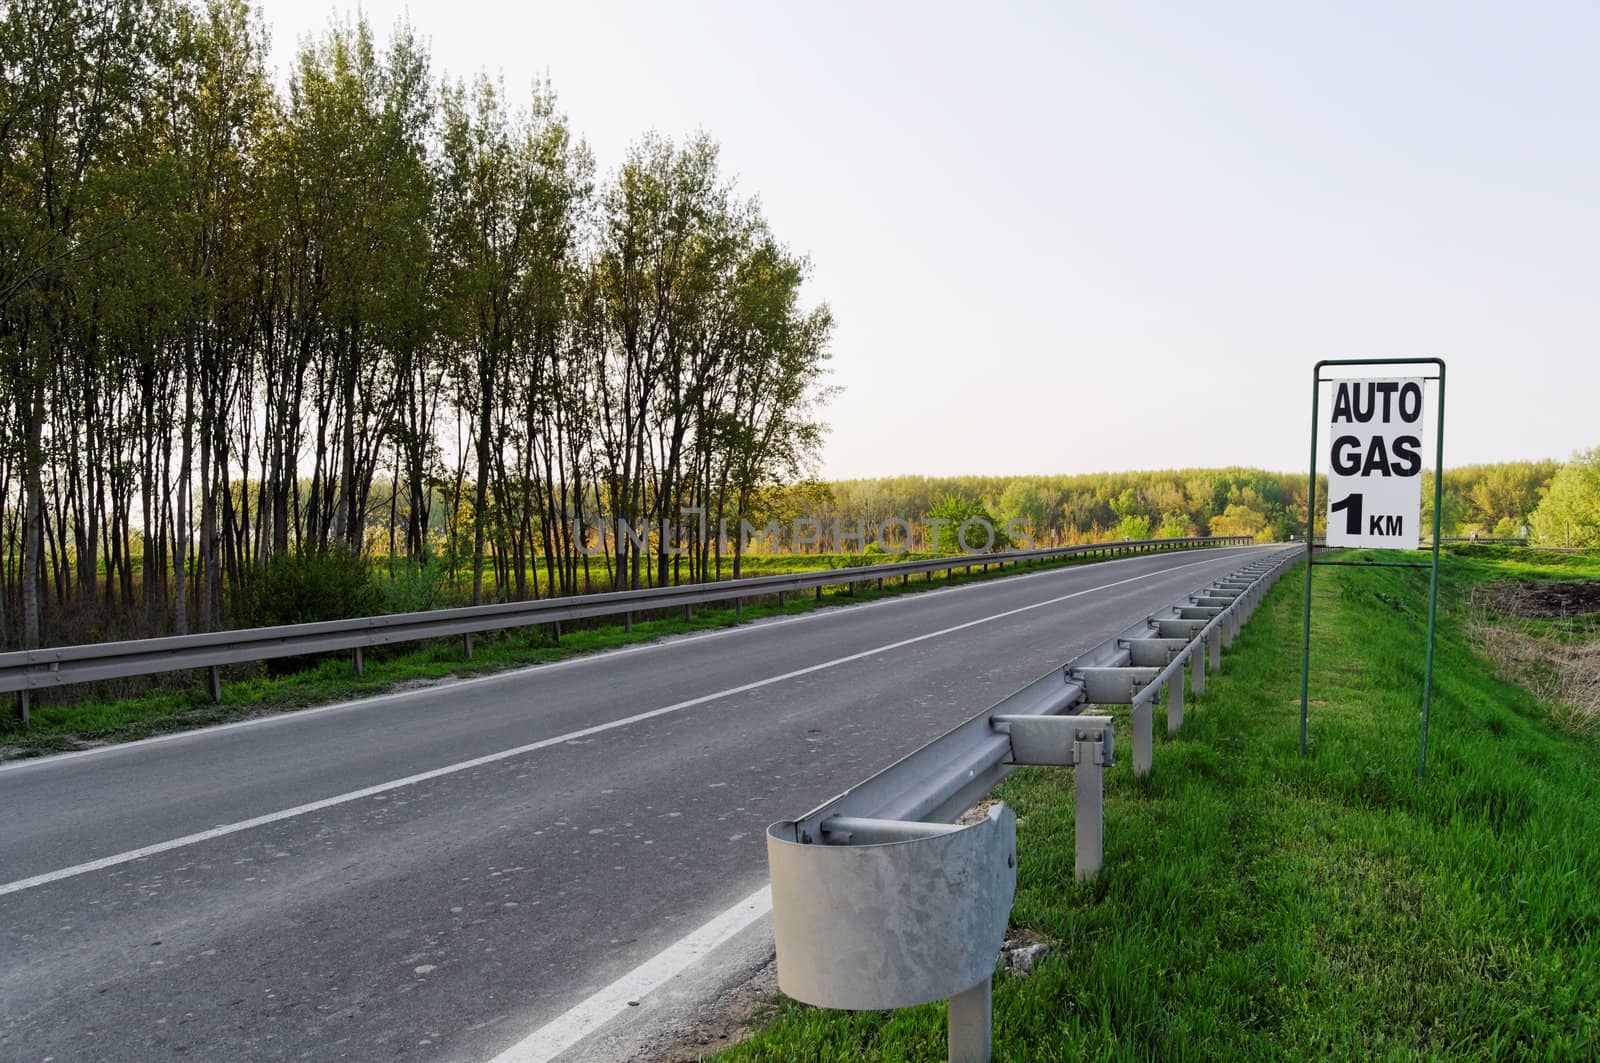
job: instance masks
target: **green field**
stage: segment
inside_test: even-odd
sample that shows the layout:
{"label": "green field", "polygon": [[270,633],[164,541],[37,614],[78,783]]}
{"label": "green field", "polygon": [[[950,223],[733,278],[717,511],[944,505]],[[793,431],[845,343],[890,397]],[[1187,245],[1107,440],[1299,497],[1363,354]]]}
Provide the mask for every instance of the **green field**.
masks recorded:
{"label": "green field", "polygon": [[[1074,883],[1071,774],[1064,770],[1026,769],[997,791],[1019,816],[1019,884],[1012,925],[1056,944],[1030,975],[997,974],[994,1009],[996,1059],[1031,1061],[1087,1058],[1594,1058],[1600,1037],[1600,746],[1574,708],[1543,704],[1477,654],[1483,587],[1499,580],[1600,578],[1600,557],[1469,547],[1446,558],[1427,782],[1417,783],[1417,739],[1426,611],[1426,571],[1321,567],[1316,573],[1310,757],[1297,753],[1303,569],[1286,575],[1259,609],[1174,741],[1158,741],[1152,779],[1135,784],[1125,758],[1106,779],[1104,871],[1088,885]],[[728,1060],[944,1059],[944,1005],[888,1013],[821,1012],[780,1000],[753,1036],[721,1057]]]}

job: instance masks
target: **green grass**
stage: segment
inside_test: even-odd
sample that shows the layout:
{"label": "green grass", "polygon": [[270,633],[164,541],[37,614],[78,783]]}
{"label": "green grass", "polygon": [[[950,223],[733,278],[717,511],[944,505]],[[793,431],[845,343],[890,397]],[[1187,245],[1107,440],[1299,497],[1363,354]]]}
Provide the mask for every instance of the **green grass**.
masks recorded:
{"label": "green grass", "polygon": [[[26,730],[13,717],[0,721],[0,758],[42,755],[381,694],[413,683],[479,675],[677,635],[716,629],[764,617],[805,613],[823,605],[860,601],[1011,575],[1018,570],[994,568],[985,573],[977,558],[971,573],[913,577],[907,585],[890,578],[882,588],[860,584],[852,595],[842,587],[826,588],[820,602],[811,594],[790,597],[780,609],[774,597],[747,603],[740,618],[733,608],[697,608],[688,622],[679,615],[636,620],[630,634],[619,621],[565,627],[558,646],[547,629],[537,627],[475,636],[473,658],[466,660],[459,639],[444,639],[366,650],[363,677],[354,677],[348,654],[225,669],[222,702],[212,703],[201,672],[174,673],[150,679],[86,685],[38,695]],[[811,555],[791,557],[760,557],[761,563],[791,567],[747,571],[747,575],[844,567],[864,563],[860,555]],[[1022,568],[1023,572],[1093,563],[1097,560],[1076,555]]]}
{"label": "green grass", "polygon": [[[1470,552],[1445,558],[1427,782],[1417,784],[1417,746],[1426,614],[1426,570],[1320,568],[1316,574],[1310,757],[1297,753],[1303,568],[1286,575],[1259,609],[1174,741],[1158,740],[1152,779],[1135,784],[1125,756],[1106,780],[1104,871],[1089,884],[1074,883],[1071,773],[1027,768],[997,791],[1019,816],[1019,885],[1011,922],[1060,944],[1027,978],[1001,970],[995,979],[995,1058],[1032,1061],[1089,1058],[1594,1058],[1600,1022],[1600,745],[1552,727],[1549,709],[1519,687],[1507,685],[1474,653],[1459,620],[1470,587],[1487,579],[1600,577],[1600,559],[1521,552],[1502,557]],[[767,1026],[720,1058],[728,1060],[944,1059],[944,1005],[886,1013],[823,1012],[782,1001]]]}

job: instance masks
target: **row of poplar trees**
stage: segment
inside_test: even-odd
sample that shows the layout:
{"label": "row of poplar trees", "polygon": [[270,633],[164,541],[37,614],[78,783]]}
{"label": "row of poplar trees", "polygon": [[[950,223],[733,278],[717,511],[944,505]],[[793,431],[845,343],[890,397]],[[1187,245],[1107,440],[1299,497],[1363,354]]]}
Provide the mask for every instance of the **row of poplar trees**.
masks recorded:
{"label": "row of poplar trees", "polygon": [[5,0],[0,40],[0,640],[30,647],[62,636],[85,608],[124,631],[197,631],[224,625],[230,593],[273,557],[336,550],[419,560],[447,540],[476,599],[568,592],[593,585],[628,586],[702,576],[722,542],[691,530],[684,542],[607,537],[601,559],[578,548],[607,520],[662,524],[690,506],[735,523],[770,486],[800,474],[816,448],[831,318],[800,301],[807,266],[774,238],[754,202],[738,196],[704,135],[679,143],[648,134],[603,178],[544,85],[519,104],[494,79],[436,80],[417,37],[403,25],[382,43],[359,18],[302,45],[280,86],[266,66],[267,35],[244,0]]}

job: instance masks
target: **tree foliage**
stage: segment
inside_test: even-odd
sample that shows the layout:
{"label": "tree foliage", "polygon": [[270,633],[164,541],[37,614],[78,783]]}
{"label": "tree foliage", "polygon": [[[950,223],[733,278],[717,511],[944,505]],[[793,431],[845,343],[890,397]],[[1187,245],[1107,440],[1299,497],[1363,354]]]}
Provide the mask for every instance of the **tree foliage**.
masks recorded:
{"label": "tree foliage", "polygon": [[941,501],[952,496],[976,501],[999,518],[997,526],[1016,518],[1032,539],[1042,544],[1211,534],[1212,524],[1232,506],[1245,507],[1260,518],[1247,534],[1270,534],[1280,539],[1298,533],[1304,519],[1305,495],[1304,477],[1245,468],[1164,470],[1061,476],[990,477],[903,477],[835,482],[818,515],[825,520],[880,522],[892,517],[914,520],[933,513]]}
{"label": "tree foliage", "polygon": [[[802,298],[808,271],[722,171],[714,141],[646,136],[604,177],[546,84],[518,94],[489,79],[437,80],[422,41],[404,24],[381,41],[360,15],[300,46],[281,89],[266,72],[267,35],[245,0],[10,0],[0,13],[0,643],[70,640],[75,616],[125,634],[202,630],[246,619],[244,589],[292,582],[279,558],[306,556],[298,574],[328,570],[327,558],[384,557],[414,571],[436,558],[480,600],[695,578],[719,566],[720,540],[704,529],[752,510],[809,469],[819,442],[831,317]],[[638,543],[608,530],[615,519],[679,528]]]}
{"label": "tree foliage", "polygon": [[951,492],[942,498],[928,512],[924,520],[933,531],[930,547],[939,554],[991,552],[1008,549],[1013,545],[1011,536],[981,500]]}
{"label": "tree foliage", "polygon": [[1545,496],[1531,516],[1531,529],[1535,540],[1543,545],[1600,548],[1600,446],[1577,454],[1554,477]]}
{"label": "tree foliage", "polygon": [[[1197,535],[1250,535],[1263,540],[1283,540],[1303,534],[1307,493],[1304,475],[1245,468],[1113,472],[1071,476],[966,477],[901,477],[836,482],[817,508],[822,520],[880,522],[892,516],[915,521],[934,512],[950,495],[978,501],[1005,521],[1018,519],[1033,540],[1044,544]],[[1521,534],[1561,466],[1553,461],[1467,466],[1444,471],[1443,534],[1448,535]],[[1423,527],[1432,529],[1432,472],[1422,476]],[[1318,482],[1317,534],[1324,532],[1326,481]]]}

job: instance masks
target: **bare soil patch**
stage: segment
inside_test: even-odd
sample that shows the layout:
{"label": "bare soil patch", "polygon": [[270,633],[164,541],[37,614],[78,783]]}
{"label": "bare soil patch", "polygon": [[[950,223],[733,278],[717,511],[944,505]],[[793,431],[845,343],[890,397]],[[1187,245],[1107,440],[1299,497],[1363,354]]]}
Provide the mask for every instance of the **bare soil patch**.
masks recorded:
{"label": "bare soil patch", "polygon": [[1511,616],[1529,618],[1556,618],[1600,612],[1600,581],[1550,581],[1546,582],[1509,582],[1496,584],[1484,589],[1484,603],[1498,612]]}
{"label": "bare soil patch", "polygon": [[1600,581],[1554,581],[1550,582],[1508,582],[1477,588],[1472,597],[1469,629],[1482,653],[1494,662],[1502,677],[1526,687],[1552,708],[1554,721],[1579,733],[1600,730]]}

